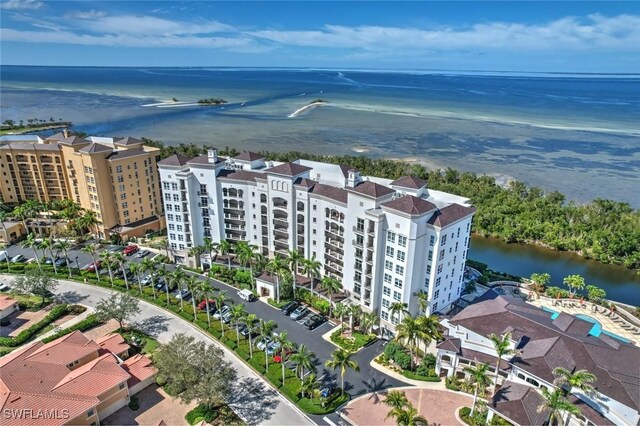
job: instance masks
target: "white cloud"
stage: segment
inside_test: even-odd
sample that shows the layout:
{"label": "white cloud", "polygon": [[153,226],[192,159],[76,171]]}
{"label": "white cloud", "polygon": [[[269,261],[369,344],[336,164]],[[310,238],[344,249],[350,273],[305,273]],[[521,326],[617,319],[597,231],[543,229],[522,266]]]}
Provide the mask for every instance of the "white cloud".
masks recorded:
{"label": "white cloud", "polygon": [[94,10],[87,11],[79,11],[68,14],[64,16],[69,19],[94,19],[104,17],[108,14],[104,11]]}
{"label": "white cloud", "polygon": [[4,1],[0,3],[0,8],[10,10],[33,9],[39,9],[44,6],[43,2],[35,0],[7,0],[9,1]]}
{"label": "white cloud", "polygon": [[110,16],[100,17],[92,21],[84,21],[79,24],[85,28],[94,32],[109,34],[130,34],[153,35],[175,35],[204,34],[235,31],[234,27],[215,21],[199,21],[193,22],[175,21],[167,19],[150,16],[143,16],[124,15],[120,16]]}

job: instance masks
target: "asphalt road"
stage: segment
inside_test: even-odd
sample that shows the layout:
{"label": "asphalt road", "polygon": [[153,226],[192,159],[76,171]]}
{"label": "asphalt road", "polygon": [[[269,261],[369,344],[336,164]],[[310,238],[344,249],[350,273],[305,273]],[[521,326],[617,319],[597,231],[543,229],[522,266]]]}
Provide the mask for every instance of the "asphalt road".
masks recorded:
{"label": "asphalt road", "polygon": [[[325,323],[311,332],[292,319],[282,314],[280,310],[260,301],[246,302],[237,295],[237,289],[220,281],[212,279],[214,287],[227,291],[234,302],[244,304],[247,312],[256,314],[260,318],[265,320],[274,320],[278,325],[276,332],[287,331],[290,339],[298,345],[305,344],[316,356],[316,374],[318,378],[322,377],[325,382],[336,380],[339,386],[340,380],[340,371],[328,369],[324,366],[325,361],[331,358],[331,353],[338,348],[331,343],[323,339],[322,335],[329,331],[333,326],[329,323]],[[360,371],[347,370],[345,377],[345,390],[349,392],[353,398],[369,393],[382,391],[388,388],[408,385],[374,369],[370,365],[371,360],[383,351],[383,341],[378,341],[360,351],[352,357],[358,363]],[[83,252],[69,251],[69,258],[73,259],[73,266],[75,266],[75,256],[78,256],[78,263],[83,266],[91,262],[91,256]],[[22,253],[27,257],[34,257],[31,249],[23,249],[18,246],[11,246],[7,249],[11,257]],[[309,416],[318,424],[326,424],[322,416]],[[338,417],[336,414],[328,416],[334,423],[338,424]],[[138,262],[142,259],[127,257],[131,261]],[[188,274],[203,278],[198,274],[184,271]],[[176,265],[167,265],[167,269],[173,269]],[[153,253],[147,257],[154,257]]]}

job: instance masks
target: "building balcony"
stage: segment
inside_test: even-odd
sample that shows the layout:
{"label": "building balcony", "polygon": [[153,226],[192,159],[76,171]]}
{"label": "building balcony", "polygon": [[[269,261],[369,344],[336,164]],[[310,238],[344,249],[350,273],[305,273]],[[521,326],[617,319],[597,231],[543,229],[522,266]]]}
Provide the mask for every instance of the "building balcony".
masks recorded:
{"label": "building balcony", "polygon": [[279,210],[275,210],[274,212],[273,210],[273,217],[274,219],[283,220],[288,220],[288,214],[285,212]]}
{"label": "building balcony", "polygon": [[226,234],[226,238],[227,240],[238,241],[244,241],[244,236],[239,234],[235,234],[228,233]]}
{"label": "building balcony", "polygon": [[225,211],[224,218],[227,219],[232,219],[239,220],[244,219],[244,213],[233,213]]}
{"label": "building balcony", "polygon": [[360,234],[364,234],[364,226],[359,226],[355,225],[357,226],[353,226],[353,231]]}
{"label": "building balcony", "polygon": [[337,263],[330,260],[326,260],[325,263],[325,269],[328,268],[334,272],[340,274],[340,277],[342,277],[342,266]]}
{"label": "building balcony", "polygon": [[230,223],[225,221],[225,230],[240,230],[244,231],[245,230],[245,226],[243,225],[238,225]]}
{"label": "building balcony", "polygon": [[335,252],[327,250],[326,252],[325,250],[325,256],[328,256],[332,258],[342,266],[342,264],[343,256]]}
{"label": "building balcony", "polygon": [[197,195],[200,196],[207,196],[208,194],[208,192],[206,191],[197,191]]}
{"label": "building balcony", "polygon": [[359,277],[356,275],[354,275],[353,279],[354,283],[361,283],[362,278],[361,276]]}
{"label": "building balcony", "polygon": [[355,240],[352,240],[352,243],[354,247],[363,248],[364,246],[363,247],[363,242]]}
{"label": "building balcony", "polygon": [[326,244],[339,249],[342,250],[344,246],[344,244],[337,240],[329,238],[326,239]]}
{"label": "building balcony", "polygon": [[274,199],[273,203],[273,207],[275,208],[286,209],[288,208],[288,203],[285,201],[275,201]]}
{"label": "building balcony", "polygon": [[367,246],[369,247],[373,247],[374,243],[374,237],[370,236],[369,236],[367,240]]}
{"label": "building balcony", "polygon": [[275,220],[274,219],[273,224],[275,230],[286,231],[288,230],[288,223],[285,221],[279,220]]}

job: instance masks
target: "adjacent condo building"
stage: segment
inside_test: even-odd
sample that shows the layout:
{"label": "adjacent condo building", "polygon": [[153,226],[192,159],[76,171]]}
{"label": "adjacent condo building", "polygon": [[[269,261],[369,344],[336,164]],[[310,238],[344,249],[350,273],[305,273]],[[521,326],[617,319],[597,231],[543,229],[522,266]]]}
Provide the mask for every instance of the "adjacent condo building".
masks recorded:
{"label": "adjacent condo building", "polygon": [[289,250],[296,250],[306,258],[316,258],[322,265],[321,275],[338,278],[353,302],[361,304],[363,308],[377,312],[390,329],[398,320],[397,315],[391,318],[390,307],[395,302],[406,303],[413,314],[418,310],[416,292],[426,292],[430,298],[427,312],[446,312],[461,294],[472,218],[475,211],[466,198],[429,189],[425,180],[408,176],[393,180],[362,176],[358,171],[342,166],[303,160],[288,163],[268,162],[259,154],[247,152],[232,158],[220,158],[214,148],[207,155],[191,158],[175,155],[158,162],[170,244],[177,261],[190,262],[188,248],[203,244],[204,238],[209,237],[215,242],[226,240],[232,242],[245,241],[258,247],[265,256],[286,255]]}

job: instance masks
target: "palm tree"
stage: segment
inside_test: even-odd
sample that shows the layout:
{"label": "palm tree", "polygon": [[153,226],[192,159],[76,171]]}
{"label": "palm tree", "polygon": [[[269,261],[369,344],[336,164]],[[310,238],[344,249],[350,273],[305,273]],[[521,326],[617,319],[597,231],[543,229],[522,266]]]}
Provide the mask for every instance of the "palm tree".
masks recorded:
{"label": "palm tree", "polygon": [[[261,319],[259,321],[259,334],[262,339],[272,339],[274,331],[277,326],[277,324],[272,320],[265,321]],[[266,370],[268,373],[268,356],[266,352],[266,346],[264,351],[265,357]]]}
{"label": "palm tree", "polygon": [[307,395],[313,397],[314,392],[321,387],[321,383],[316,377],[315,373],[311,373],[302,380],[300,388],[301,393],[303,398]]}
{"label": "palm tree", "polygon": [[397,313],[398,317],[398,321],[401,321],[402,319],[400,314],[409,314],[409,312],[407,309],[407,303],[395,302],[390,305],[390,309],[389,309],[392,319]]}
{"label": "palm tree", "polygon": [[349,327],[352,332],[353,332],[354,328],[354,318],[357,318],[362,312],[360,305],[352,304],[348,305],[346,313],[349,315]]}
{"label": "palm tree", "polygon": [[344,330],[344,316],[347,312],[348,308],[346,304],[341,303],[337,303],[334,309],[334,314],[338,317],[340,318],[341,327],[340,330],[341,334]]}
{"label": "palm tree", "polygon": [[54,241],[50,238],[46,238],[48,239],[44,239],[41,243],[41,247],[45,253],[48,248],[51,261],[54,268],[54,273],[57,274],[57,268],[55,260],[56,260],[53,251]]}
{"label": "palm tree", "polygon": [[165,290],[166,294],[166,304],[168,308],[170,304],[170,278],[171,273],[166,267],[166,263],[160,263],[157,269],[157,275],[163,279],[165,284],[164,285]]}
{"label": "palm tree", "polygon": [[311,352],[305,344],[301,344],[298,348],[297,352],[290,355],[290,360],[296,364],[296,371],[302,383],[303,379],[305,375],[305,370],[315,370],[315,366],[314,361],[315,357],[315,353]]}
{"label": "palm tree", "polygon": [[[180,268],[180,273],[176,274],[178,270],[177,268],[172,275],[173,280],[177,283],[179,289],[182,290],[183,282],[191,294],[192,307],[194,315],[194,321],[198,320],[197,319],[197,309],[195,301],[198,293],[202,287],[201,284],[202,282],[193,276],[188,276],[188,278]],[[181,305],[181,309],[183,309],[183,299],[182,294],[180,298]]]}
{"label": "palm tree", "polygon": [[403,391],[394,391],[392,390],[387,393],[385,398],[384,403],[389,406],[393,409],[401,409],[405,407],[409,402],[405,392]]}
{"label": "palm tree", "polygon": [[475,384],[474,396],[472,408],[469,416],[473,416],[477,401],[478,394],[481,387],[484,389],[490,380],[487,373],[488,371],[488,364],[480,363],[476,361],[476,367],[468,366],[464,367],[464,371],[470,374],[470,380],[472,384]]}
{"label": "palm tree", "polygon": [[247,313],[243,304],[236,304],[231,309],[231,314],[235,325],[237,341],[237,345],[240,345],[240,340],[239,327],[242,322],[248,313]]}
{"label": "palm tree", "polygon": [[148,258],[144,258],[140,264],[140,272],[150,274],[152,278],[151,283],[154,301],[156,299],[155,282],[154,276],[155,272],[155,262]]}
{"label": "palm tree", "polygon": [[249,244],[245,241],[241,241],[236,244],[235,250],[236,256],[241,266],[245,269],[250,260],[252,256],[253,252]]}
{"label": "palm tree", "polygon": [[280,360],[282,371],[282,383],[285,384],[285,351],[294,349],[295,345],[288,337],[288,331],[283,331],[280,333],[275,335],[273,339],[274,344],[279,344]]}
{"label": "palm tree", "polygon": [[579,275],[570,275],[564,278],[563,282],[569,289],[570,294],[573,298],[578,290],[582,290],[585,286],[585,281],[583,277]]}
{"label": "palm tree", "polygon": [[275,257],[269,261],[268,266],[267,264],[268,269],[271,273],[275,274],[276,278],[276,299],[279,304],[280,302],[280,275],[286,267],[284,262],[280,256],[280,255],[276,253]]}
{"label": "palm tree", "polygon": [[38,245],[37,241],[35,240],[35,236],[33,233],[29,233],[24,241],[22,241],[21,246],[23,248],[29,248],[33,250],[34,256],[35,259],[39,269],[42,270],[39,257],[36,248]]}
{"label": "palm tree", "polygon": [[121,254],[123,253],[114,253],[112,257],[115,262],[119,265],[123,274],[123,278],[125,282],[126,291],[128,292],[129,290],[129,285],[127,276],[127,272],[125,266],[125,261],[126,263],[125,257]]}
{"label": "palm tree", "polygon": [[144,293],[143,292],[140,274],[141,272],[141,264],[133,262],[129,264],[129,268],[130,272],[134,274],[138,283],[140,294]]}
{"label": "palm tree", "polygon": [[293,297],[295,300],[296,280],[296,276],[299,270],[299,264],[304,258],[302,254],[297,250],[289,250],[287,253],[286,261],[292,274],[293,278]]}
{"label": "palm tree", "polygon": [[367,312],[369,313],[365,313],[361,321],[361,325],[365,334],[371,334],[373,326],[378,324],[379,323],[379,319],[378,315],[374,312]]}
{"label": "palm tree", "polygon": [[111,252],[105,251],[101,253],[100,253],[99,257],[103,259],[107,266],[111,284],[112,288],[114,284],[111,264],[113,260],[113,255]]}
{"label": "palm tree", "polygon": [[[168,277],[170,283],[174,284],[180,291],[183,289],[183,283],[187,277],[187,276],[183,269],[179,267],[176,267],[173,272],[169,273]],[[184,310],[183,297],[180,297],[179,302],[180,300],[180,307],[183,312]],[[194,321],[195,319],[195,305],[194,307]],[[188,289],[193,293],[191,288]],[[193,278],[192,276],[188,278]]]}
{"label": "palm tree", "polygon": [[[224,305],[225,305],[232,302],[232,299],[230,298],[225,290],[221,290],[223,291],[218,292],[213,298],[215,301],[217,309],[221,312]],[[223,337],[224,335],[224,322],[221,314],[220,316],[221,330]]]}
{"label": "palm tree", "polygon": [[24,205],[19,205],[21,206],[17,206],[11,211],[11,216],[17,219],[22,222],[25,232],[29,231],[28,230],[26,219],[29,218],[29,212],[25,207]]}
{"label": "palm tree", "polygon": [[71,245],[68,241],[64,240],[58,240],[54,245],[54,246],[58,251],[62,251],[65,259],[67,263],[66,263],[69,275],[69,278],[71,278],[71,273],[70,260],[68,257],[68,249],[69,251]]}
{"label": "palm tree", "polygon": [[230,260],[231,244],[226,240],[221,240],[220,242],[216,244],[216,250],[222,255],[227,255],[228,263],[228,268],[231,269],[231,258]]}
{"label": "palm tree", "polygon": [[203,296],[205,301],[208,327],[211,327],[209,297],[212,291],[210,279],[207,279],[203,281],[197,280],[198,285],[195,289],[195,294],[192,290],[192,299],[194,299],[196,294]]}
{"label": "palm tree", "polygon": [[201,267],[201,256],[205,251],[205,247],[203,246],[195,246],[190,248],[188,252],[188,256],[193,257],[195,258],[196,266],[196,268],[205,270]]}
{"label": "palm tree", "polygon": [[302,272],[307,275],[310,280],[310,289],[312,294],[314,294],[314,279],[319,278],[322,265],[320,261],[318,261],[314,255],[309,259],[304,259],[302,262],[303,267],[302,268]]}
{"label": "palm tree", "polygon": [[580,414],[580,411],[577,407],[567,400],[563,393],[563,389],[554,389],[553,391],[549,391],[544,385],[541,389],[542,396],[544,400],[536,409],[540,413],[546,410],[549,410],[549,418],[547,424],[552,426],[555,423],[559,425],[563,425],[563,412],[575,415]]}
{"label": "palm tree", "polygon": [[94,244],[89,244],[82,248],[81,251],[90,254],[92,258],[95,272],[96,274],[97,280],[100,281],[100,276],[96,258],[97,252],[100,246],[96,243],[92,243]]}
{"label": "palm tree", "polygon": [[570,391],[574,388],[578,388],[588,395],[594,391],[594,387],[590,384],[598,380],[595,375],[584,369],[573,372],[561,367],[555,367],[553,373],[556,378],[553,383],[563,389],[563,395],[567,396]]}
{"label": "palm tree", "polygon": [[511,348],[511,333],[506,331],[502,336],[498,336],[492,333],[488,336],[492,342],[497,355],[496,369],[495,373],[494,384],[494,394],[498,385],[499,368],[501,360],[506,356],[519,354],[521,352],[515,348]]}
{"label": "palm tree", "polygon": [[390,411],[385,418],[392,417],[394,418],[398,426],[411,426],[428,425],[428,420],[424,416],[420,415],[418,411],[412,404],[408,403],[406,409],[400,408],[395,408]]}
{"label": "palm tree", "polygon": [[256,288],[254,268],[257,268],[259,273],[264,270],[265,260],[263,254],[259,252],[257,246],[250,246],[256,250],[252,253],[252,257],[249,264],[250,266],[252,285],[252,289]]}
{"label": "palm tree", "polygon": [[99,223],[99,221],[95,212],[91,210],[85,210],[82,216],[77,219],[77,223],[80,228],[89,230],[93,235],[94,239],[98,239],[97,235],[96,228]]}
{"label": "palm tree", "polygon": [[250,358],[253,359],[253,349],[252,347],[253,343],[252,339],[253,333],[257,331],[256,325],[260,319],[255,314],[249,313],[244,320],[245,325],[248,331],[249,342]]}
{"label": "palm tree", "polygon": [[203,243],[202,247],[204,248],[205,252],[209,254],[210,262],[210,267],[213,265],[214,253],[216,249],[216,245],[215,245],[210,237],[205,237],[203,241]]}
{"label": "palm tree", "polygon": [[326,361],[325,364],[326,367],[336,369],[340,368],[341,378],[341,390],[344,395],[344,376],[348,367],[359,373],[359,367],[356,361],[352,360],[351,357],[353,354],[352,352],[341,349],[337,349],[331,354],[332,358]]}
{"label": "palm tree", "polygon": [[533,284],[531,287],[531,291],[539,298],[540,293],[544,292],[545,288],[550,282],[550,274],[546,273],[533,273],[530,278]]}
{"label": "palm tree", "polygon": [[321,281],[321,288],[327,291],[329,298],[329,317],[331,317],[333,301],[332,300],[333,295],[341,290],[342,286],[340,282],[336,279],[331,277],[324,277]]}
{"label": "palm tree", "polygon": [[416,298],[417,297],[419,313],[421,314],[425,314],[429,301],[428,297],[428,293],[425,292],[421,290],[413,294]]}
{"label": "palm tree", "polygon": [[414,352],[417,348],[417,344],[418,340],[429,339],[421,328],[418,320],[413,317],[408,313],[396,327],[396,335],[395,340],[396,340],[404,345],[409,349],[411,370],[413,370],[414,364]]}

